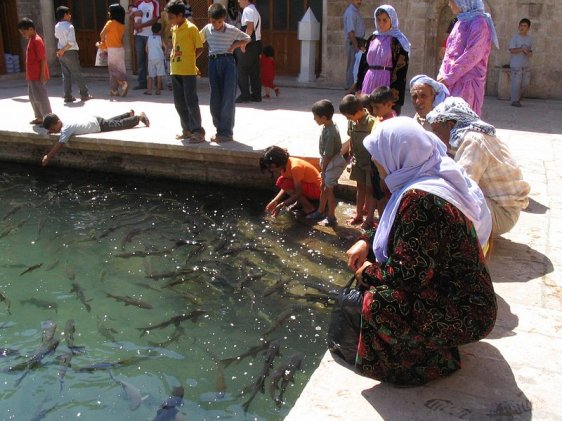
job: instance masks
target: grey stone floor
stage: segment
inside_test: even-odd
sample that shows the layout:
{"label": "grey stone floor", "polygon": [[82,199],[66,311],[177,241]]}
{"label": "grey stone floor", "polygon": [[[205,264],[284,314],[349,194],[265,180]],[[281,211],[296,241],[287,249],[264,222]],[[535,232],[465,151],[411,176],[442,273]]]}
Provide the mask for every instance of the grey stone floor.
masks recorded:
{"label": "grey stone floor", "polygon": [[[497,324],[490,336],[483,341],[462,348],[463,368],[450,378],[417,388],[397,389],[357,375],[336,362],[328,352],[286,420],[319,420],[486,419],[547,420],[562,419],[562,401],[559,394],[562,389],[561,363],[562,335],[562,242],[562,101],[530,99],[523,102],[523,108],[511,108],[508,102],[487,96],[484,107],[484,119],[497,127],[499,135],[509,145],[532,188],[530,206],[522,215],[516,227],[498,240],[490,264],[500,309]],[[317,157],[318,126],[313,121],[310,106],[315,100],[330,98],[337,107],[344,90],[298,86],[289,79],[280,78],[281,96],[258,104],[244,104],[236,109],[235,142],[221,145],[205,144],[196,148],[216,148],[225,154],[241,151],[253,152],[258,156],[261,149],[274,144],[286,147],[292,155]],[[94,99],[84,104],[63,105],[60,79],[51,80],[48,86],[53,111],[65,119],[85,112],[106,117],[131,109],[146,112],[152,122],[150,127],[95,135],[125,145],[129,142],[143,142],[156,148],[178,144],[174,137],[180,126],[169,91],[160,96],[144,96],[141,91],[130,91],[129,97],[108,101],[107,96],[107,81],[98,74],[89,80]],[[33,117],[27,98],[25,83],[21,78],[0,78],[0,108],[3,117],[0,132],[34,133],[28,123]],[[208,109],[208,91],[206,79],[200,79],[198,87],[204,126],[209,136],[214,133]],[[336,113],[335,120],[343,137],[346,130],[346,120]],[[412,115],[412,108],[407,104],[402,115]]]}

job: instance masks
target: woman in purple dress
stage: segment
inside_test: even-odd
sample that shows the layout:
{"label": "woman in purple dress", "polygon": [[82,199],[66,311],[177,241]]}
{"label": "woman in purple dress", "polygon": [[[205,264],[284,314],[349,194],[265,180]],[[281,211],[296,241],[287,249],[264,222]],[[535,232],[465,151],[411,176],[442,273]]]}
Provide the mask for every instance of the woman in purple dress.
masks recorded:
{"label": "woman in purple dress", "polygon": [[463,98],[471,107],[475,113],[480,116],[484,99],[488,60],[492,42],[498,48],[498,41],[494,25],[490,15],[484,12],[484,5],[482,0],[449,0],[449,6],[458,19],[447,40],[445,55],[438,75],[437,80],[447,86],[452,96]]}
{"label": "woman in purple dress", "polygon": [[366,51],[361,61],[358,73],[357,87],[364,94],[369,95],[377,88],[381,86],[389,86],[395,95],[396,101],[394,108],[398,115],[404,103],[406,81],[409,59],[410,43],[406,37],[399,29],[399,21],[395,9],[389,5],[381,5],[374,12],[376,30],[367,41]]}

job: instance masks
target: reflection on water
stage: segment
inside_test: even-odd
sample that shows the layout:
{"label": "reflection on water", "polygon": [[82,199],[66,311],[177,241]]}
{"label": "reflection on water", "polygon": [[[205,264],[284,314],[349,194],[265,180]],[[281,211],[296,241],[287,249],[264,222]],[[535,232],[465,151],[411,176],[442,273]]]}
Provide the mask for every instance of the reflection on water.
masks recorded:
{"label": "reflection on water", "polygon": [[142,179],[122,179],[115,176],[86,174],[52,169],[33,169],[3,163],[0,172],[0,365],[2,376],[0,391],[0,411],[3,419],[79,419],[83,420],[150,419],[248,419],[275,420],[284,418],[325,352],[325,336],[329,311],[325,305],[349,275],[344,266],[342,240],[311,229],[285,214],[272,221],[262,216],[265,198],[249,192]]}

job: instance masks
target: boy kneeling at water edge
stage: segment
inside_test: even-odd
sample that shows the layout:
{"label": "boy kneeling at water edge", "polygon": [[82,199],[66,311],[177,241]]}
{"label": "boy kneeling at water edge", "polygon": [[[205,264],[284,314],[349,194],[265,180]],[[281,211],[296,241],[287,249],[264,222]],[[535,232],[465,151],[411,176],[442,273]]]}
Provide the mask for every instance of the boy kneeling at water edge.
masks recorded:
{"label": "boy kneeling at water edge", "polygon": [[57,115],[53,113],[46,114],[43,119],[43,126],[50,134],[55,133],[60,133],[59,140],[52,148],[42,159],[42,165],[46,166],[49,162],[63,147],[69,140],[71,136],[128,129],[135,127],[141,122],[147,127],[151,125],[145,113],[141,112],[139,115],[135,115],[134,111],[130,110],[129,112],[107,119],[95,116],[88,116],[69,123],[63,123]]}

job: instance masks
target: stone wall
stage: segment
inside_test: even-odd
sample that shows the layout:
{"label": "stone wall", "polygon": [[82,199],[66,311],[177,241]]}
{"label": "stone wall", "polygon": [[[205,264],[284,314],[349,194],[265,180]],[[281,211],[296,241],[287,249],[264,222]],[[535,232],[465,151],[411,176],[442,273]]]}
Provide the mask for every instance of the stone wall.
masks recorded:
{"label": "stone wall", "polygon": [[[496,95],[498,91],[498,80],[501,66],[509,64],[510,55],[508,50],[509,40],[517,30],[519,20],[524,17],[530,18],[532,24],[530,34],[535,40],[535,51],[532,63],[532,80],[528,95],[532,97],[545,98],[562,98],[562,56],[559,52],[562,44],[562,2],[555,0],[497,0],[485,1],[487,9],[493,16],[500,44],[500,50],[494,48],[490,56],[487,89],[487,94]],[[391,4],[396,8],[400,22],[400,28],[412,43],[411,59],[408,73],[409,77],[422,73],[435,77],[438,69],[437,55],[448,24],[452,16],[449,9],[447,0],[395,0]],[[342,60],[342,52],[344,48],[344,36],[342,26],[342,15],[348,4],[348,0],[326,0],[324,12],[322,78],[328,83],[343,87],[346,60]],[[374,31],[374,22],[373,13],[376,7],[387,2],[364,0],[360,9],[365,21],[368,33]]]}

